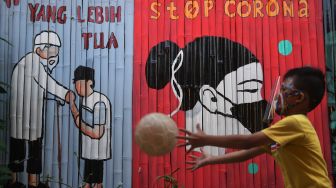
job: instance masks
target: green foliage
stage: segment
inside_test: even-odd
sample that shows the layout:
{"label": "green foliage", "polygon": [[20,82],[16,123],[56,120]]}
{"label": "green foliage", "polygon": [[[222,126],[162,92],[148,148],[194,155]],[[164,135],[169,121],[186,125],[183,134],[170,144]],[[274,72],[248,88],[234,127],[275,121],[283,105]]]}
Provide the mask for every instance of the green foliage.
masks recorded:
{"label": "green foliage", "polygon": [[[0,166],[0,185],[4,185],[10,178],[11,180],[11,171],[8,169],[6,165],[2,164]],[[7,91],[5,87],[8,87],[8,85],[2,82],[0,82],[0,94],[7,94]],[[6,145],[1,139],[0,141],[0,153],[2,153],[6,151]],[[4,129],[5,128],[6,120],[0,119],[0,131]]]}
{"label": "green foliage", "polygon": [[6,93],[6,90],[2,87],[0,85],[0,93]]}
{"label": "green foliage", "polygon": [[164,180],[164,187],[167,188],[171,187],[172,188],[178,188],[178,182],[173,176],[173,174],[177,172],[180,169],[178,168],[172,172],[168,175],[158,176],[156,180],[157,184],[159,180],[162,179]]}
{"label": "green foliage", "polygon": [[[7,92],[6,88],[10,87],[7,85],[9,84],[4,83],[0,81],[0,94],[7,94]],[[6,120],[0,119],[0,129],[1,131],[4,127],[6,122]],[[5,102],[7,102],[6,100]]]}
{"label": "green foliage", "polygon": [[0,130],[3,130],[5,127],[5,121],[1,119],[0,120]]}
{"label": "green foliage", "polygon": [[4,185],[10,178],[11,180],[11,172],[7,167],[6,165],[0,165],[0,185]]}
{"label": "green foliage", "polygon": [[5,142],[4,144],[1,140],[0,145],[0,151],[5,151],[6,149],[6,147]]}
{"label": "green foliage", "polygon": [[10,86],[10,85],[4,82],[0,81],[0,87],[3,87],[5,90],[5,88],[9,88]]}

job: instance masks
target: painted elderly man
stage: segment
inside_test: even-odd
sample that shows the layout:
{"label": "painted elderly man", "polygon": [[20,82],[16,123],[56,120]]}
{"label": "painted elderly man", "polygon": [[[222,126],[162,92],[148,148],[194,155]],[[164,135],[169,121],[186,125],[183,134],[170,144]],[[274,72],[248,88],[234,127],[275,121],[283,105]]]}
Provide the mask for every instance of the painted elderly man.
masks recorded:
{"label": "painted elderly man", "polygon": [[[8,183],[7,187],[25,187],[24,184],[19,182],[17,178],[17,173],[24,171],[24,161],[27,160],[28,188],[39,187],[48,187],[39,181],[39,175],[42,170],[42,144],[44,125],[44,105],[47,99],[47,93],[55,96],[54,100],[56,100],[63,104],[75,98],[74,93],[56,81],[51,75],[52,71],[58,63],[59,48],[62,46],[59,37],[55,32],[47,31],[43,31],[35,36],[34,47],[34,51],[27,54],[16,64],[13,70],[11,82],[10,125],[11,130],[10,145],[10,158],[9,167],[12,172],[12,181]],[[28,142],[28,155],[26,158],[26,142]]]}

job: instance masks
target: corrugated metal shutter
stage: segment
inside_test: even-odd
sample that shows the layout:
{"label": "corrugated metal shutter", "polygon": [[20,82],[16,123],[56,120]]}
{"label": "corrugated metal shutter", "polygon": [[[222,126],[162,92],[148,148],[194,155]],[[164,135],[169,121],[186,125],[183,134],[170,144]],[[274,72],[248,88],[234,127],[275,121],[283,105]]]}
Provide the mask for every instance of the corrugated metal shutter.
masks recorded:
{"label": "corrugated metal shutter", "polygon": [[[53,31],[58,35],[61,45],[59,52],[59,62],[50,75],[64,87],[73,90],[76,94],[74,82],[74,72],[80,65],[95,69],[95,83],[94,90],[106,96],[111,103],[111,122],[105,126],[110,127],[111,135],[111,145],[107,145],[105,149],[112,152],[111,158],[104,161],[103,187],[131,187],[131,161],[132,155],[131,151],[132,85],[133,49],[133,16],[134,10],[133,1],[110,1],[106,0],[94,1],[25,1],[9,0],[0,2],[0,10],[1,14],[0,23],[0,37],[10,43],[0,40],[0,49],[1,81],[9,84],[14,66],[28,53],[34,51],[34,38],[43,31]],[[40,176],[41,182],[49,181],[50,187],[58,187],[60,181],[63,187],[77,187],[83,184],[84,160],[80,158],[81,133],[75,125],[68,103],[59,107],[54,100],[45,101],[44,111],[45,115],[44,120],[42,158],[42,172]],[[6,132],[1,134],[1,138],[9,143],[11,125],[9,123],[9,102],[2,100],[1,109],[1,114],[8,118]],[[18,176],[19,181],[27,184],[27,175],[25,171]],[[2,154],[1,162],[7,164],[9,161],[8,154]],[[9,94],[1,97],[10,101]],[[80,98],[77,94],[77,108]],[[55,99],[50,93],[46,96]],[[92,148],[91,157],[95,153]],[[51,88],[45,88],[46,93]],[[99,150],[98,155],[104,153]],[[17,87],[15,84],[10,87]],[[7,151],[10,149],[8,144]]]}
{"label": "corrugated metal shutter", "polygon": [[[309,65],[325,70],[323,36],[322,1],[211,1],[139,1],[135,1],[134,66],[133,101],[133,130],[141,117],[150,112],[162,112],[166,114],[172,113],[179,105],[179,97],[183,96],[183,101],[179,112],[171,117],[178,123],[179,128],[195,129],[195,123],[201,123],[203,130],[210,134],[245,134],[262,129],[256,117],[263,114],[263,107],[255,103],[268,99],[275,79],[291,68]],[[193,173],[186,171],[186,162],[185,148],[177,148],[167,155],[159,157],[151,157],[140,151],[138,147],[133,142],[133,187],[165,187],[163,179],[157,180],[158,176],[167,175],[178,169],[173,175],[180,187],[283,187],[281,173],[270,156],[263,155],[239,164],[215,165],[205,167]],[[326,97],[322,102],[309,116],[316,128],[328,167],[331,175],[330,141]],[[257,92],[262,92],[257,97],[247,93],[243,95],[235,94],[238,80],[255,77],[262,78],[262,88],[257,88]],[[212,92],[215,99],[212,107],[202,102],[202,97],[199,93],[203,86],[211,86]],[[225,99],[225,104],[240,109],[243,117],[247,118],[231,117],[230,110],[222,109],[223,103],[219,103],[220,94],[229,98],[231,102]],[[175,68],[172,64],[180,50],[184,52],[183,66],[174,74]],[[221,114],[212,113],[215,108],[226,112]],[[260,64],[252,65],[254,55]],[[215,149],[207,149],[214,154],[222,152]],[[247,127],[252,122],[257,123],[258,127]],[[224,87],[219,84],[222,80],[227,83]],[[250,71],[242,71],[250,65]],[[182,87],[181,91],[177,89],[177,83]],[[251,111],[256,115],[251,118]],[[230,58],[222,59],[225,55]],[[252,87],[248,84],[243,87]]]}

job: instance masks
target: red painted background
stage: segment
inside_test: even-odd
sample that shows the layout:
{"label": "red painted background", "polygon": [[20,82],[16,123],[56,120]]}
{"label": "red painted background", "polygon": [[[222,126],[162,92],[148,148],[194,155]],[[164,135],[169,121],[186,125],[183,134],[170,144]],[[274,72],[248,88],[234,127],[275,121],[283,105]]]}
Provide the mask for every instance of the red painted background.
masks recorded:
{"label": "red painted background", "polygon": [[[197,17],[193,19],[186,18],[184,14],[186,1],[140,0],[135,0],[134,41],[134,60],[133,101],[133,133],[137,122],[141,117],[150,112],[162,112],[168,114],[174,110],[178,104],[169,84],[162,90],[149,89],[146,82],[145,71],[146,59],[151,48],[161,41],[170,40],[177,43],[180,47],[200,36],[208,35],[215,36],[222,36],[242,44],[254,53],[263,65],[264,79],[264,95],[266,100],[270,94],[272,83],[278,75],[282,75],[290,68],[310,65],[325,70],[323,34],[323,25],[322,0],[308,0],[308,17],[298,17],[299,11],[303,4],[299,4],[299,1],[294,1],[293,17],[283,15],[282,1],[279,1],[279,14],[275,16],[267,16],[265,6],[262,10],[265,16],[253,18],[253,9],[250,16],[243,18],[234,10],[235,6],[230,6],[231,12],[235,12],[237,16],[230,18],[225,14],[224,5],[226,1],[214,1],[214,6],[209,12],[208,18],[204,13],[204,0],[198,0],[200,11]],[[178,168],[180,169],[173,176],[178,179],[179,186],[190,187],[273,187],[283,187],[281,173],[270,156],[263,155],[242,163],[223,165],[208,166],[193,172],[186,171],[185,158],[185,148],[176,148],[169,154],[159,157],[151,157],[140,151],[133,138],[133,170],[132,183],[134,188],[159,187],[164,187],[163,179],[157,182],[157,177],[171,172]],[[331,161],[328,122],[328,114],[325,96],[322,102],[309,116],[316,128],[328,166],[329,174],[331,174]],[[282,40],[290,40],[293,45],[293,51],[289,56],[284,56],[278,53],[278,43]],[[177,123],[179,128],[185,128],[185,112],[181,111],[172,117]],[[180,17],[176,20],[170,19],[167,7],[173,1],[177,9],[174,14]],[[150,17],[156,15],[151,9],[151,5],[154,1],[162,4],[157,8],[161,15],[157,20]],[[251,162],[256,163],[260,170],[255,174],[248,174],[248,166]],[[262,1],[264,6],[268,1]],[[251,6],[254,1],[248,1]]]}

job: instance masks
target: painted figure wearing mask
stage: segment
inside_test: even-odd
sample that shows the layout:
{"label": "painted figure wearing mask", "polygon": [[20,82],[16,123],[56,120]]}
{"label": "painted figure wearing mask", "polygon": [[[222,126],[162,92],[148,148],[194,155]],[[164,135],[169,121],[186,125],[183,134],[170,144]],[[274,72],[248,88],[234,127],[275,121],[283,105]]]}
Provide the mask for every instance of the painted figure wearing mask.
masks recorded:
{"label": "painted figure wearing mask", "polygon": [[[43,183],[39,183],[38,176],[42,170],[42,144],[43,132],[46,128],[44,125],[44,115],[45,117],[44,106],[46,100],[57,100],[59,104],[69,103],[70,99],[75,98],[75,94],[55,80],[51,75],[52,71],[58,63],[59,48],[62,46],[59,37],[55,32],[47,31],[43,31],[35,36],[34,45],[34,51],[27,54],[16,64],[13,70],[11,82],[10,120],[11,137],[10,138],[10,160],[9,167],[13,173],[12,183],[9,187],[14,186],[19,187],[24,185],[19,182],[15,175],[18,172],[22,172],[24,168],[24,163],[26,156],[26,145],[25,141],[28,141],[28,158],[27,163],[28,183],[30,187],[44,187]],[[47,93],[52,95],[56,98],[47,98]]]}
{"label": "painted figure wearing mask", "polygon": [[[200,124],[205,132],[209,134],[219,135],[242,134],[248,134],[262,130],[265,126],[262,121],[262,117],[267,103],[261,96],[261,90],[263,83],[263,72],[260,62],[252,52],[240,44],[222,37],[204,36],[187,43],[183,48],[179,48],[176,44],[170,41],[164,41],[151,48],[146,64],[146,78],[148,86],[155,89],[163,89],[169,82],[175,95],[179,101],[179,106],[170,115],[174,115],[177,111],[182,110],[186,112],[186,129],[191,130],[195,129],[195,124]],[[204,149],[214,155],[218,155],[224,152],[223,148],[207,147]]]}

